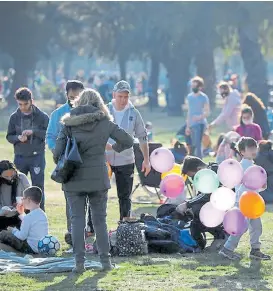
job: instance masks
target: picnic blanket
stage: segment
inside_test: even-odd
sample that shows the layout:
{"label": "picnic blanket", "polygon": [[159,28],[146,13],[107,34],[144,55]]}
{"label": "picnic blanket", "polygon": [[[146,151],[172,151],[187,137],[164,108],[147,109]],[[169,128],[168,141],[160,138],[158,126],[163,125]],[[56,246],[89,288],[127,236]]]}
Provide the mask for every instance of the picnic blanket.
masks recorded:
{"label": "picnic blanket", "polygon": [[[35,258],[30,255],[26,255],[24,258],[15,253],[11,252],[6,252],[0,249],[0,274],[4,274],[10,272],[23,273],[28,274],[51,273],[55,273],[70,272],[74,266],[75,262],[73,257],[63,258],[65,257],[53,257],[39,258]],[[95,269],[99,270],[102,268],[101,263],[89,260],[85,260],[85,265],[86,269]]]}

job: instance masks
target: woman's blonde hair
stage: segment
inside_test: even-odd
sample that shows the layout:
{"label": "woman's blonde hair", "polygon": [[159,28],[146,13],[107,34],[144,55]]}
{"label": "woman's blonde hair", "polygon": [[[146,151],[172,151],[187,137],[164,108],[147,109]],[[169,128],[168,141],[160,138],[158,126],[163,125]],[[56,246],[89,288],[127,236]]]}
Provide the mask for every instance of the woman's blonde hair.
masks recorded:
{"label": "woman's blonde hair", "polygon": [[86,88],[80,93],[79,97],[75,100],[74,105],[74,107],[91,105],[99,109],[104,112],[105,116],[109,118],[109,120],[113,121],[113,118],[110,113],[108,107],[105,105],[103,100],[99,93],[95,90],[90,88]]}

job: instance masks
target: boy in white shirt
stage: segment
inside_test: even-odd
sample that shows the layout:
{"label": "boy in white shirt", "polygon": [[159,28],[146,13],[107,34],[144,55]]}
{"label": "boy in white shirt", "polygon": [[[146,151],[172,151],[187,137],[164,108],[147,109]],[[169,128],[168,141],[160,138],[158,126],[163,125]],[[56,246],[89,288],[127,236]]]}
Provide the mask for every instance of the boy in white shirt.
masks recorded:
{"label": "boy in white shirt", "polygon": [[[42,192],[40,188],[35,186],[33,186],[26,189],[23,193],[22,204],[17,204],[17,209],[20,218],[22,222],[20,229],[14,228],[9,227],[8,230],[3,230],[0,234],[0,242],[8,245],[20,252],[32,254],[34,253],[38,253],[38,243],[41,238],[48,234],[48,220],[46,215],[44,211],[40,208],[40,204],[43,196]],[[24,212],[25,209],[31,211],[26,215]]]}
{"label": "boy in white shirt", "polygon": [[[249,225],[250,243],[251,247],[250,258],[254,259],[265,260],[270,260],[271,257],[261,252],[260,248],[261,246],[260,237],[262,233],[262,226],[261,217],[256,219],[248,219]],[[253,138],[247,137],[242,137],[238,143],[238,149],[242,157],[241,164],[243,168],[244,172],[250,167],[254,165],[254,160],[257,155],[258,147],[257,143]],[[243,235],[237,236],[230,236],[219,253],[222,256],[231,260],[241,259],[241,256],[234,251],[237,247],[242,236]],[[244,192],[249,190],[242,184],[236,188],[236,206],[238,207],[240,198],[243,193]]]}

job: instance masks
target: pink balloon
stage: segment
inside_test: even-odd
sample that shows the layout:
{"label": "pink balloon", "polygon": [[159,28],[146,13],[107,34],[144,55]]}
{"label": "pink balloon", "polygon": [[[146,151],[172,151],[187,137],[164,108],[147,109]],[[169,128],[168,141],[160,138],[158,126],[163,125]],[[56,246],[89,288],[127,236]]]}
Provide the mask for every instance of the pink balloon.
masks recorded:
{"label": "pink balloon", "polygon": [[237,207],[231,209],[227,212],[226,213],[224,217],[223,224],[225,231],[229,234],[235,236],[241,235],[246,232],[246,231],[248,228],[248,221]]}
{"label": "pink balloon", "polygon": [[228,159],[224,161],[219,165],[217,173],[219,180],[222,184],[224,186],[228,188],[232,189],[236,186],[240,185],[243,178],[243,173],[244,175],[243,169],[240,163],[237,161],[233,159]]}
{"label": "pink balloon", "polygon": [[173,169],[175,163],[175,159],[173,154],[169,149],[162,147],[156,149],[151,153],[150,160],[152,166],[156,171],[161,173],[168,172],[172,169]]}
{"label": "pink balloon", "polygon": [[185,184],[183,179],[182,176],[181,176],[177,174],[169,174],[161,181],[160,186],[161,193],[165,196],[169,198],[175,198],[181,194],[184,190]]}
{"label": "pink balloon", "polygon": [[213,227],[215,227],[221,224],[223,221],[225,213],[225,211],[217,210],[219,209],[214,208],[211,202],[207,202],[207,203],[203,205],[200,211],[199,216],[201,222],[204,226],[212,228]]}
{"label": "pink balloon", "polygon": [[255,165],[250,167],[245,171],[242,181],[246,188],[250,189],[251,190],[257,190],[261,189],[266,185],[267,181],[267,174],[265,170],[262,167]]}

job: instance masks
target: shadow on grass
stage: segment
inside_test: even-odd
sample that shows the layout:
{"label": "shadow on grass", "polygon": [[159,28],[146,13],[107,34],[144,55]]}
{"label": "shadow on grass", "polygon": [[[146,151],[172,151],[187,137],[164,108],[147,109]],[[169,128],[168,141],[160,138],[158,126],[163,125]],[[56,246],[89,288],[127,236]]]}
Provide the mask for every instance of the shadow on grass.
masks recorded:
{"label": "shadow on grass", "polygon": [[[45,288],[44,291],[52,291],[57,290],[55,291],[68,290],[75,290],[75,289],[92,291],[100,291],[98,290],[104,291],[108,291],[104,289],[100,289],[98,286],[100,280],[104,278],[107,274],[107,272],[92,272],[91,275],[86,278],[82,280],[80,280],[82,275],[76,275],[71,273],[67,274],[66,278],[60,282],[53,285],[51,285]],[[81,282],[76,282],[79,281]]]}
{"label": "shadow on grass", "polygon": [[[235,262],[224,259],[215,254],[213,254],[210,259],[206,256],[196,256],[196,262],[189,265],[187,265],[188,268],[195,268],[199,272],[208,272],[220,270],[226,274],[221,275],[221,274],[202,275],[198,278],[203,281],[209,281],[209,283],[201,283],[196,285],[191,288],[195,289],[205,289],[207,290],[213,287],[219,290],[273,290],[267,286],[268,282],[263,278],[265,274],[261,273],[262,262],[258,260],[250,260],[249,266],[244,266],[241,262],[237,261]],[[184,264],[183,268],[187,267]]]}

